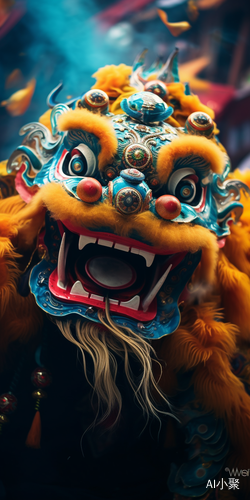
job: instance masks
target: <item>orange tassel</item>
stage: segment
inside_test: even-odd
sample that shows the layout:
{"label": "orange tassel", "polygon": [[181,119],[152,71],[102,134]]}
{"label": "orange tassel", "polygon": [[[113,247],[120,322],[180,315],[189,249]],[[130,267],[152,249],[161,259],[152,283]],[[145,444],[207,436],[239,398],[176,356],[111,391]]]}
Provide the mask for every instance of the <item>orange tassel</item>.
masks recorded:
{"label": "orange tassel", "polygon": [[41,421],[40,412],[36,411],[32,424],[25,443],[26,446],[31,448],[38,449],[40,448],[41,432]]}

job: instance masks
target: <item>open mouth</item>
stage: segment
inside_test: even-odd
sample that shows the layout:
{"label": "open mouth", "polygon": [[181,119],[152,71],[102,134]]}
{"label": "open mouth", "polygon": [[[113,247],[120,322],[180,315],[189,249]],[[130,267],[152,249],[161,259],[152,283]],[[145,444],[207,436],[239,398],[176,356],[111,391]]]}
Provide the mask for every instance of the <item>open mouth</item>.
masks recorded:
{"label": "open mouth", "polygon": [[60,301],[86,305],[100,309],[105,309],[105,298],[109,299],[110,310],[123,316],[127,316],[142,321],[151,321],[157,315],[157,296],[161,288],[171,277],[171,273],[183,260],[188,252],[173,253],[161,251],[132,239],[120,237],[110,233],[100,233],[81,229],[80,231],[58,221],[61,238],[57,266],[49,276],[49,291]]}

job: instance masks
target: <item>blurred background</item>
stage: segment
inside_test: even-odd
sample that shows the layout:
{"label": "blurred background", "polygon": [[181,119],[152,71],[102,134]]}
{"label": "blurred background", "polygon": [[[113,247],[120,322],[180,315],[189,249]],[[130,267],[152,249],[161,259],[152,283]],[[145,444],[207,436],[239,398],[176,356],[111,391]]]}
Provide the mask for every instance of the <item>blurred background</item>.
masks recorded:
{"label": "blurred background", "polygon": [[82,94],[96,82],[91,76],[101,66],[124,63],[131,67],[136,57],[145,47],[149,49],[146,60],[148,66],[159,58],[164,62],[175,47],[179,47],[180,81],[189,81],[192,92],[198,94],[202,102],[214,109],[220,133],[220,139],[228,151],[234,168],[239,165],[243,168],[250,168],[250,0],[71,0],[42,0],[0,0],[0,160],[6,159],[21,140],[18,134],[20,128],[26,123],[37,120],[47,109],[46,98],[53,88],[63,81],[64,85],[60,95],[60,101]]}

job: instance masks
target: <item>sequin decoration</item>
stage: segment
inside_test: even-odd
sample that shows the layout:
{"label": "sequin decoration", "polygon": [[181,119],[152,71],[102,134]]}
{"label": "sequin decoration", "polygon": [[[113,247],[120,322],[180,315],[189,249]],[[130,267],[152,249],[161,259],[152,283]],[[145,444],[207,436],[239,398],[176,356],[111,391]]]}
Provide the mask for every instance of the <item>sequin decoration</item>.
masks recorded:
{"label": "sequin decoration", "polygon": [[140,194],[137,190],[130,188],[122,188],[117,194],[115,199],[115,203],[117,210],[124,214],[129,214],[134,213],[132,214],[139,212],[142,206],[142,198]]}
{"label": "sequin decoration", "polygon": [[152,162],[152,154],[150,150],[145,146],[141,144],[132,144],[127,147],[124,152],[123,157],[123,162],[129,167],[143,170],[144,169]]}
{"label": "sequin decoration", "polygon": [[187,119],[185,125],[185,132],[192,135],[199,135],[204,136],[208,138],[210,138],[213,136],[214,126],[213,120],[211,118],[208,114],[201,112],[193,112]]}

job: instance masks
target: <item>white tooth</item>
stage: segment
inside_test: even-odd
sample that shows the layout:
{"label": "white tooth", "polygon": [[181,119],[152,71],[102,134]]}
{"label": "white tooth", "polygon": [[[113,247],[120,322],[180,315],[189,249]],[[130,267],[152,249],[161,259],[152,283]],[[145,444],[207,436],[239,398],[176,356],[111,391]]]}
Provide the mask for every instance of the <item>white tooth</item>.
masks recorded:
{"label": "white tooth", "polygon": [[98,239],[98,245],[106,246],[107,247],[111,247],[113,246],[113,242],[111,241],[106,240],[102,239]]}
{"label": "white tooth", "polygon": [[148,293],[144,299],[142,303],[142,308],[145,313],[147,311],[149,306],[155,297],[162,286],[168,275],[172,267],[172,264],[170,264],[170,265],[158,281],[155,285]]}
{"label": "white tooth", "polygon": [[93,299],[101,301],[104,301],[104,297],[102,296],[97,295],[93,294],[92,295],[91,293],[90,298]]}
{"label": "white tooth", "polygon": [[126,245],[122,245],[119,243],[115,243],[115,247],[113,247],[117,249],[115,250],[122,250],[122,252],[129,252],[129,247]]}
{"label": "white tooth", "polygon": [[140,253],[140,250],[136,248],[131,247],[133,248],[131,248],[131,253],[138,254]]}
{"label": "white tooth", "polygon": [[71,289],[70,295],[77,295],[85,297],[88,297],[89,295],[89,294],[83,287],[80,281],[79,280],[75,282]]}
{"label": "white tooth", "polygon": [[132,247],[130,251],[132,253],[143,256],[145,258],[146,262],[146,266],[149,267],[151,266],[154,260],[155,256],[155,254]]}
{"label": "white tooth", "polygon": [[96,242],[96,238],[82,235],[80,235],[79,238],[78,246],[79,250],[82,250],[86,245],[90,243],[94,243]]}
{"label": "white tooth", "polygon": [[155,256],[155,254],[141,250],[139,251],[139,255],[143,256],[145,258],[146,262],[146,266],[149,267],[151,266],[154,260]]}
{"label": "white tooth", "polygon": [[139,309],[140,301],[140,297],[137,295],[133,297],[133,298],[126,302],[120,302],[120,306],[132,309],[137,310]]}
{"label": "white tooth", "polygon": [[65,231],[62,237],[61,243],[58,256],[58,261],[57,268],[58,280],[57,285],[59,288],[66,289],[67,285],[66,280],[66,271],[65,273],[67,254],[68,254],[69,244],[66,245],[66,236]]}
{"label": "white tooth", "polygon": [[128,247],[128,246],[117,243],[114,246],[114,248],[125,252],[128,252],[130,247]]}
{"label": "white tooth", "polygon": [[111,304],[118,305],[119,303],[119,301],[114,299],[109,299],[109,303]]}

